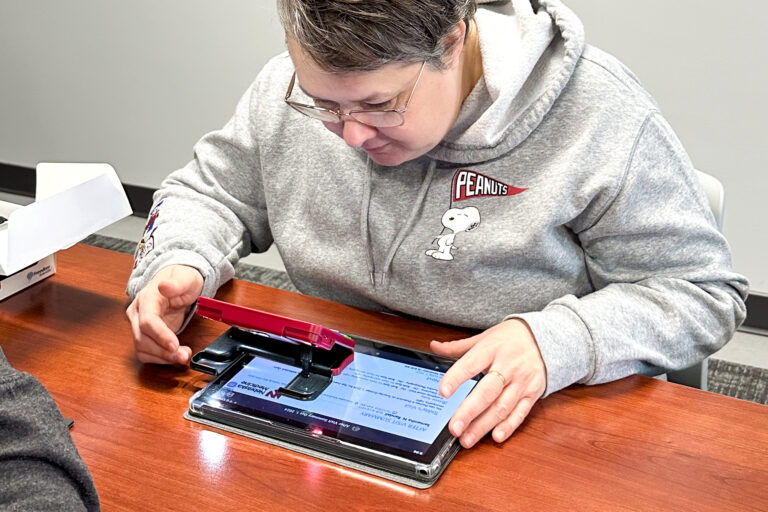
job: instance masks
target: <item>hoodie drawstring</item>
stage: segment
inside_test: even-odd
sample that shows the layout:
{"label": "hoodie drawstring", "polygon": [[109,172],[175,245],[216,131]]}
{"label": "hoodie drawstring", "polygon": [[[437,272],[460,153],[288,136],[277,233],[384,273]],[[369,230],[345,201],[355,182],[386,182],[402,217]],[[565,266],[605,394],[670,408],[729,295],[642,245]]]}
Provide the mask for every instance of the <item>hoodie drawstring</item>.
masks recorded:
{"label": "hoodie drawstring", "polygon": [[366,165],[366,174],[364,184],[360,222],[364,245],[367,251],[367,260],[368,270],[370,277],[371,283],[375,288],[375,278],[374,261],[371,243],[370,230],[368,224],[369,208],[370,210],[372,171],[370,157],[368,157]]}
{"label": "hoodie drawstring", "polygon": [[[400,246],[412,228],[426,196],[433,177],[436,166],[436,160],[430,159],[426,173],[407,219],[397,234],[389,249],[381,274],[381,285],[385,284],[385,280],[390,271],[391,265]],[[371,198],[372,180],[372,165],[369,157],[367,163],[367,171],[362,201],[361,218],[361,229],[367,252],[368,269],[372,286],[376,287],[376,272],[370,230],[369,214]]]}

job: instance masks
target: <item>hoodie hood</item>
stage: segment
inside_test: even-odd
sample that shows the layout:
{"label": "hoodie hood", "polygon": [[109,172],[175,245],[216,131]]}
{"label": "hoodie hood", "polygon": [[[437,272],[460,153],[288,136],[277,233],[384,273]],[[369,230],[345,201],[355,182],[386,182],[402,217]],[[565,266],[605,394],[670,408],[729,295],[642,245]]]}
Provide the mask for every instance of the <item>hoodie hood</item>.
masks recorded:
{"label": "hoodie hood", "polygon": [[514,0],[490,2],[481,0],[475,18],[478,28],[480,49],[483,62],[483,75],[465,100],[453,126],[441,142],[429,152],[428,156],[442,161],[463,164],[494,159],[512,150],[533,132],[553,105],[570,78],[584,48],[584,27],[574,13],[557,0]]}

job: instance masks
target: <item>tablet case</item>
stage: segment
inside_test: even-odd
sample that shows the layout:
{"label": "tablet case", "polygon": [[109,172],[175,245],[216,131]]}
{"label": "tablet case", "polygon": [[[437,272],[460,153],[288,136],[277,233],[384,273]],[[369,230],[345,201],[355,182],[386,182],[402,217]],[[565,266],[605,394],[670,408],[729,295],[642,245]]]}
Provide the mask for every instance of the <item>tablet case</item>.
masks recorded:
{"label": "tablet case", "polygon": [[[208,298],[199,297],[196,306],[197,315],[226,323],[232,327],[216,339],[207,347],[193,356],[189,367],[216,377],[245,353],[295,366],[301,370],[289,384],[278,391],[299,400],[314,400],[331,382],[333,376],[338,374],[353,361],[354,354],[354,339],[322,326]],[[443,454],[440,470],[429,479],[421,480],[360,463],[302,446],[250,431],[192,415],[187,410],[183,417],[192,421],[285,448],[323,460],[420,489],[429,488],[435,483],[461,447],[455,439]],[[190,402],[199,394],[202,390],[193,396]]]}
{"label": "tablet case", "polygon": [[460,448],[460,444],[454,440],[448,451],[444,455],[442,464],[439,471],[428,480],[422,480],[407,477],[398,473],[391,472],[331,455],[327,453],[277,439],[232,426],[191,415],[187,410],[184,414],[184,418],[210,427],[230,432],[290,450],[299,453],[330,462],[355,470],[420,489],[426,489],[432,486],[437,481]]}

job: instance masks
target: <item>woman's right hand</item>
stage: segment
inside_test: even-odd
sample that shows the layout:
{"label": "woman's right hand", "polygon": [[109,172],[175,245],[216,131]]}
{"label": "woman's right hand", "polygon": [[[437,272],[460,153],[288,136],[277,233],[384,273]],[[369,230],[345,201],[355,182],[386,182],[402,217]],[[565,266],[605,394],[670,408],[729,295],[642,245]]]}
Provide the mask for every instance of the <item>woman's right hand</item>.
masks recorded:
{"label": "woman's right hand", "polygon": [[126,311],[126,315],[130,321],[134,344],[138,359],[144,363],[175,364],[188,365],[192,350],[187,346],[181,346],[175,333],[181,326],[190,307],[201,294],[204,282],[202,275],[195,268],[183,265],[172,265],[159,270],[152,279],[136,296]]}

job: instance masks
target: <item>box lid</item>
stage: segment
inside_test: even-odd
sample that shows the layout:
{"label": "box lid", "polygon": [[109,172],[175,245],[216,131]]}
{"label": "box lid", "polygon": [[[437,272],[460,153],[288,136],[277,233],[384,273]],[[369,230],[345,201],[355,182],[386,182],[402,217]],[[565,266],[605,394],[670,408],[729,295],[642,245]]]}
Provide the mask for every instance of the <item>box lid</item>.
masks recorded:
{"label": "box lid", "polygon": [[112,165],[104,163],[39,163],[37,169],[36,201],[26,206],[0,201],[0,215],[8,219],[0,227],[0,275],[9,275],[57,251],[70,247],[87,236],[133,213],[123,188]]}

